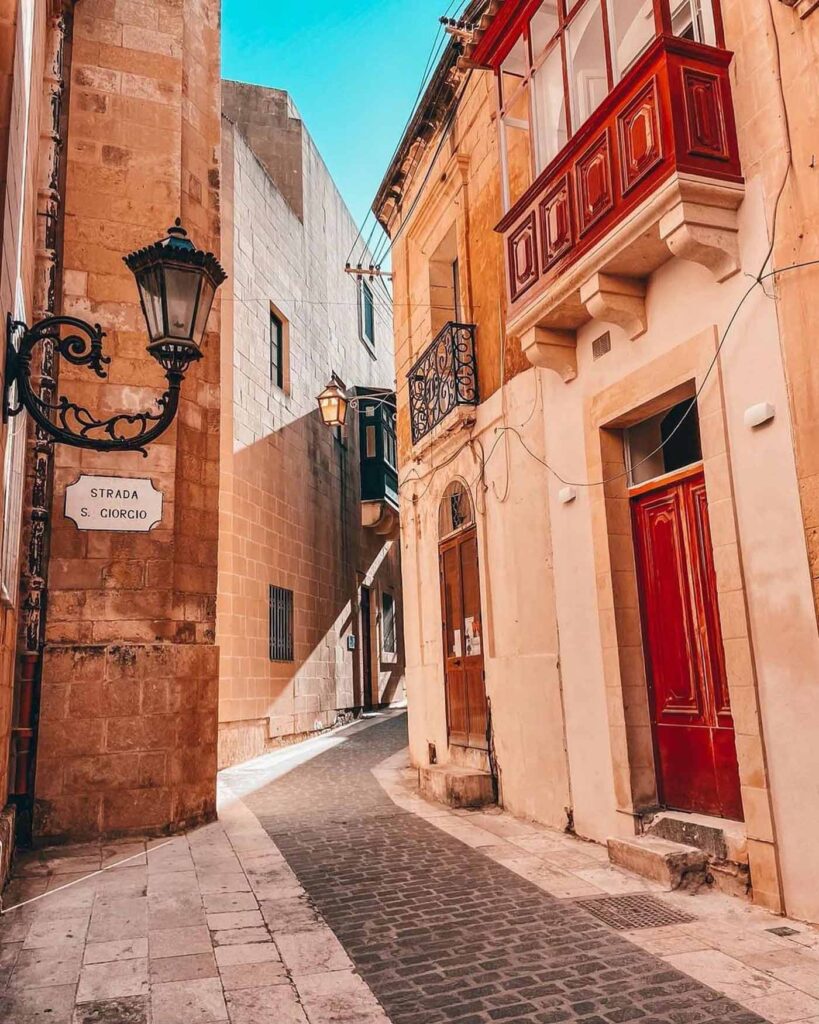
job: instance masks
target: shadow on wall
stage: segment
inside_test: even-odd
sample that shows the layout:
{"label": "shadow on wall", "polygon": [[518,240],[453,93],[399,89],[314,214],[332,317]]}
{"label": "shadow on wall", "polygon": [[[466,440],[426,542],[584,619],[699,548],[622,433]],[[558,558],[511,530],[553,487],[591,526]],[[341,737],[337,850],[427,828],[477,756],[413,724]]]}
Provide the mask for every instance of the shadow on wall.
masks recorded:
{"label": "shadow on wall", "polygon": [[[220,649],[220,767],[256,756],[283,738],[303,735],[334,724],[338,711],[398,700],[403,696],[404,667],[402,630],[397,628],[397,654],[382,655],[379,626],[382,591],[400,595],[400,546],[361,527],[360,471],[356,416],[340,435],[323,425],[317,410],[292,421],[222,460],[220,481],[219,582],[217,604],[217,639]],[[293,592],[292,660],[273,660],[271,647],[270,586]],[[366,630],[360,616],[359,588],[362,581],[370,585],[376,614],[370,616],[372,629],[371,662],[378,686],[364,687]],[[349,636],[357,637],[354,649],[347,648]]]}

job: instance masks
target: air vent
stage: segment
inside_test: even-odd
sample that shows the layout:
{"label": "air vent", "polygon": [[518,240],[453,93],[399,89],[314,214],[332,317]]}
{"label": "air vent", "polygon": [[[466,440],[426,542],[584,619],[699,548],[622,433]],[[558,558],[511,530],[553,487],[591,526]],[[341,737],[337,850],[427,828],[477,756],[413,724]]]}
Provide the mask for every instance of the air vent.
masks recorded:
{"label": "air vent", "polygon": [[592,346],[593,358],[596,360],[607,354],[611,349],[611,341],[610,332],[606,332],[594,340]]}
{"label": "air vent", "polygon": [[654,928],[692,922],[695,919],[670,907],[655,897],[639,894],[578,900],[577,903],[585,910],[613,929],[621,931]]}

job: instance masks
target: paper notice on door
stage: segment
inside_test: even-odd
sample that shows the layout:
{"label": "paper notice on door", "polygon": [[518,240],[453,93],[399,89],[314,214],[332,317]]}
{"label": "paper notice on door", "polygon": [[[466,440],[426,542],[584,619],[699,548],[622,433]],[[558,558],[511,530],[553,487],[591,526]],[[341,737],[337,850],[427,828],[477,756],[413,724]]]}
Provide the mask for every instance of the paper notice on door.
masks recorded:
{"label": "paper notice on door", "polygon": [[450,656],[454,658],[458,658],[462,657],[462,649],[461,630],[455,629],[452,634],[452,651]]}
{"label": "paper notice on door", "polygon": [[471,616],[465,619],[465,634],[466,656],[480,656],[481,652],[481,641],[479,620]]}

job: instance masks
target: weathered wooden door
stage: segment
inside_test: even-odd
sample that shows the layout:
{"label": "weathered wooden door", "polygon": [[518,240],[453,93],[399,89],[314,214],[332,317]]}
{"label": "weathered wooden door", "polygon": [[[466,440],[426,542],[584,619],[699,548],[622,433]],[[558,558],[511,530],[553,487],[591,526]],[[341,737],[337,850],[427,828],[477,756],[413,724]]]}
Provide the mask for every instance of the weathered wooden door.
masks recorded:
{"label": "weathered wooden door", "polygon": [[742,809],[733,723],[726,680],[704,475],[700,469],[673,482],[632,498],[635,545],[658,774],[660,800],[670,808],[742,820]]}
{"label": "weathered wooden door", "polygon": [[449,740],[453,745],[487,749],[487,706],[484,679],[483,635],[481,619],[477,536],[474,526],[440,545],[440,560],[446,700]]}

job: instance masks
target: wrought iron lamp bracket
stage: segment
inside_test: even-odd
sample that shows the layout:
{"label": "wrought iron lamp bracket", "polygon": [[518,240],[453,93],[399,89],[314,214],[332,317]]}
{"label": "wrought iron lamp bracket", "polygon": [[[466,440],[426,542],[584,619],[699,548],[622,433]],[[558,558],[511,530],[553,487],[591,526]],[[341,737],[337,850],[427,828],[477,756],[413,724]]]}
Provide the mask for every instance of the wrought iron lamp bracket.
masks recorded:
{"label": "wrought iron lamp bracket", "polygon": [[136,451],[147,457],[147,445],[163,434],[173,422],[178,409],[181,385],[190,363],[202,354],[190,345],[168,343],[161,346],[152,346],[152,353],[165,371],[168,388],[156,402],[156,409],[131,413],[119,413],[98,420],[87,408],[61,395],[51,402],[43,399],[32,384],[32,355],[41,342],[50,341],[59,357],[76,366],[87,367],[99,378],[106,378],[110,358],[102,353],[104,333],[100,327],[70,316],[47,317],[30,327],[8,315],[3,411],[4,422],[26,410],[51,439],[66,445],[99,451]]}

